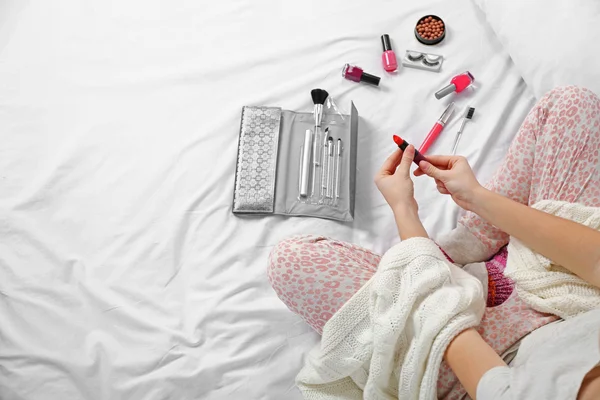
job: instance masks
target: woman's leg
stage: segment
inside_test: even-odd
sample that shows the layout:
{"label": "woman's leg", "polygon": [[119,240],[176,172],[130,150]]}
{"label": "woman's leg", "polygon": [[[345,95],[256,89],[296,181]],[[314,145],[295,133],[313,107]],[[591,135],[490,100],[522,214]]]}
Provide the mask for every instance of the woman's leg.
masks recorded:
{"label": "woman's leg", "polygon": [[[592,91],[573,86],[555,88],[542,98],[529,113],[511,145],[505,160],[486,187],[523,204],[532,205],[541,200],[547,199],[577,202],[590,206],[600,206],[600,100]],[[508,235],[469,211],[459,222],[458,228],[437,241],[455,262],[462,264],[487,260],[508,243]]]}
{"label": "woman's leg", "polygon": [[290,310],[299,315],[314,329],[321,335],[323,327],[336,311],[340,309],[374,274],[380,261],[380,256],[368,250],[355,245],[318,236],[308,235],[293,237],[277,244],[271,252],[268,263],[268,278],[279,298],[287,305]]}

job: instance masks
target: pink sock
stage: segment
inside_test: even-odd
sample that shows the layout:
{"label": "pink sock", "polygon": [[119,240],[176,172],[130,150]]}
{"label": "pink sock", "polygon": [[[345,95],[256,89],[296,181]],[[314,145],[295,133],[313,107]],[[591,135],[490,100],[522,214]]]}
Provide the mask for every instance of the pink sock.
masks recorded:
{"label": "pink sock", "polygon": [[488,292],[487,307],[494,307],[501,304],[509,298],[513,290],[514,286],[513,282],[508,278],[504,276],[503,271],[505,270],[508,256],[507,247],[505,246],[490,260],[485,263],[488,274]]}

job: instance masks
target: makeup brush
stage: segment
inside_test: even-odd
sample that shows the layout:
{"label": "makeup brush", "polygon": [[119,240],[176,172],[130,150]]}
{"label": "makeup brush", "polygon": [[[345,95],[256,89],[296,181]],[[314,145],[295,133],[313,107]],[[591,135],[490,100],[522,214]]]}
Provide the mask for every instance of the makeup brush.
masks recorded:
{"label": "makeup brush", "polygon": [[[322,154],[319,150],[319,144],[321,141],[321,131],[320,129],[322,120],[324,103],[329,95],[327,91],[322,89],[311,89],[311,95],[314,105],[313,112],[315,123],[315,127],[312,146],[313,160],[313,168],[311,188],[311,196],[315,194],[316,179],[317,173],[317,168],[322,164]],[[322,144],[325,145],[326,141]]]}
{"label": "makeup brush", "polygon": [[467,107],[463,115],[463,118],[459,129],[456,135],[454,143],[452,149],[452,154],[455,155],[460,140],[465,126],[467,122],[471,120],[474,114],[475,110],[475,108],[471,107]]}
{"label": "makeup brush", "polygon": [[[327,186],[327,170],[326,170],[328,158],[328,152],[327,141],[323,146],[322,156],[321,171],[321,188],[320,192],[321,196],[321,200],[323,200],[326,194]],[[325,130],[325,135],[326,141],[329,134],[329,126]]]}
{"label": "makeup brush", "polygon": [[[317,139],[321,139],[320,130],[322,120],[323,110],[323,106],[326,100],[329,95],[327,91],[322,89],[311,89],[311,95],[314,105],[313,112],[315,123],[315,136]],[[320,161],[316,156],[316,165],[319,165]],[[316,155],[317,146],[315,145],[313,150]],[[324,141],[323,139],[323,144],[326,144],[326,137]],[[316,139],[314,143],[318,144]]]}
{"label": "makeup brush", "polygon": [[314,105],[314,111],[315,125],[320,127],[321,123],[323,110],[323,106],[326,100],[329,95],[327,91],[322,89],[315,89],[311,90],[311,95]]}
{"label": "makeup brush", "polygon": [[327,140],[327,150],[328,154],[327,169],[327,179],[326,198],[333,198],[333,184],[334,154],[334,150],[333,139],[330,135]]}

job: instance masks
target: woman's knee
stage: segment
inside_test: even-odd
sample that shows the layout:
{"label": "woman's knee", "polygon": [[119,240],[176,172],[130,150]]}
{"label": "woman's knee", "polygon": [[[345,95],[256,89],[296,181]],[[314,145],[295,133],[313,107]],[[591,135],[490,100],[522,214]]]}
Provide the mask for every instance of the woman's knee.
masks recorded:
{"label": "woman's knee", "polygon": [[578,105],[583,104],[586,110],[589,106],[599,109],[600,107],[600,98],[593,92],[589,89],[577,86],[569,85],[567,86],[560,86],[553,89],[546,94],[542,99],[542,103],[547,103],[550,108],[557,107],[562,110],[568,107],[565,111],[568,112],[571,107],[578,109]]}
{"label": "woman's knee", "polygon": [[267,272],[269,281],[278,294],[285,287],[287,283],[291,282],[291,276],[294,270],[299,269],[301,261],[301,255],[312,248],[317,241],[323,237],[315,235],[301,235],[292,237],[283,240],[275,245],[271,251],[268,259]]}
{"label": "woman's knee", "polygon": [[546,136],[547,140],[554,142],[570,143],[579,149],[586,144],[593,147],[600,142],[600,98],[589,89],[575,86],[562,86],[554,89],[544,96],[538,105],[542,115],[538,114],[539,121],[547,127],[538,134]]}

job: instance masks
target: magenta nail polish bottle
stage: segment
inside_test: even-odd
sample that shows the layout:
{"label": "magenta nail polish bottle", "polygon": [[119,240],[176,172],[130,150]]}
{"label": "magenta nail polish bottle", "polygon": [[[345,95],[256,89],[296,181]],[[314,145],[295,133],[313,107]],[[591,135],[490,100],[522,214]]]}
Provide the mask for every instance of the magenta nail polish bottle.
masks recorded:
{"label": "magenta nail polish bottle", "polygon": [[370,84],[378,87],[381,78],[364,72],[361,68],[349,64],[345,64],[345,65],[342,71],[343,78],[356,82],[362,82]]}

